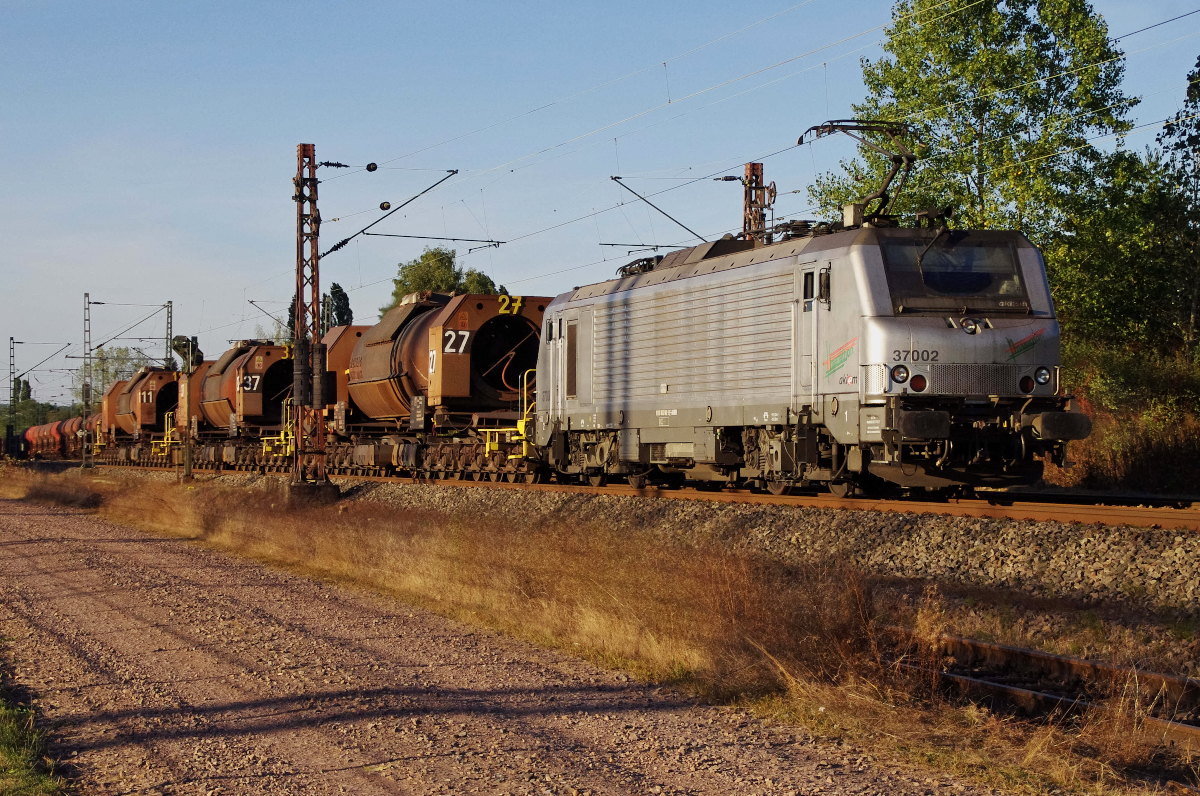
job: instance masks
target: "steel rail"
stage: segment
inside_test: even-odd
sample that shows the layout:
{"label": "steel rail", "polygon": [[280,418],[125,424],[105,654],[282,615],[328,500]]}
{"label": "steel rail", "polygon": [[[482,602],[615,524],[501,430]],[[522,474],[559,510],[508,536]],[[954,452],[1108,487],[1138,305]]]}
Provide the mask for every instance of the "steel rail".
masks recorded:
{"label": "steel rail", "polygon": [[711,491],[694,488],[666,488],[651,486],[641,489],[619,484],[598,487],[562,484],[534,484],[395,476],[339,475],[340,478],[411,483],[428,483],[446,486],[533,490],[597,495],[653,497],[666,499],[795,506],[799,507],[1037,521],[1047,521],[1114,526],[1159,527],[1169,529],[1200,531],[1200,507],[1188,501],[1172,499],[1159,506],[1121,505],[1120,500],[1147,501],[1142,497],[1124,498],[1097,496],[1094,503],[1050,502],[1050,495],[1044,501],[1033,495],[1014,495],[1010,493],[994,493],[972,498],[953,498],[942,501],[934,501],[906,498],[895,499],[839,498],[829,495],[794,495],[779,496],[755,493],[747,489]]}
{"label": "steel rail", "polygon": [[[341,479],[398,483],[422,483],[463,488],[485,488],[557,492],[580,494],[788,506],[808,508],[882,512],[1092,525],[1114,527],[1125,526],[1174,530],[1200,531],[1200,502],[1179,498],[1158,498],[1138,496],[1035,494],[1017,493],[982,493],[972,498],[951,498],[939,501],[912,498],[882,499],[859,497],[838,498],[831,495],[806,494],[779,496],[755,493],[747,489],[702,490],[693,487],[669,488],[653,486],[637,489],[621,483],[598,487],[564,484],[536,484],[397,476],[331,474],[331,479]],[[163,471],[177,468],[133,465],[104,465],[109,466]],[[233,469],[218,472],[240,472]],[[219,471],[201,470],[213,474]]]}
{"label": "steel rail", "polygon": [[[1139,691],[1150,694],[1175,716],[1194,711],[1200,704],[1200,680],[1126,668],[1031,649],[948,636],[939,640],[939,652],[960,664],[1011,667],[1068,683],[1119,683],[1122,679],[1135,678]],[[990,697],[1007,707],[1028,715],[1052,713],[1075,714],[1090,710],[1112,710],[1105,702],[1080,696],[1072,697],[1013,685],[983,676],[970,676],[952,671],[936,671],[900,662],[899,667],[936,677],[963,696],[970,698]],[[1190,752],[1200,751],[1200,725],[1145,714],[1137,719],[1142,728],[1164,744]],[[887,628],[902,637],[909,637],[909,631],[901,628]]]}

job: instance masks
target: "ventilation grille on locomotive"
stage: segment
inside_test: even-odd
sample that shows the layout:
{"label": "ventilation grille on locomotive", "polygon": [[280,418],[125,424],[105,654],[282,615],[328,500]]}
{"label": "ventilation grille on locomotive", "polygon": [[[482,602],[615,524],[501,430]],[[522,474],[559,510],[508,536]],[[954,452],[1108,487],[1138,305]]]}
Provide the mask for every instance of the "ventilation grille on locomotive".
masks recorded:
{"label": "ventilation grille on locomotive", "polygon": [[[977,364],[931,364],[925,367],[912,368],[914,373],[925,373],[930,383],[924,394],[975,396],[1015,396],[1023,394],[1019,386],[1019,380],[1023,367],[1015,365]],[[861,368],[864,395],[882,395],[887,387],[887,365],[866,365]]]}

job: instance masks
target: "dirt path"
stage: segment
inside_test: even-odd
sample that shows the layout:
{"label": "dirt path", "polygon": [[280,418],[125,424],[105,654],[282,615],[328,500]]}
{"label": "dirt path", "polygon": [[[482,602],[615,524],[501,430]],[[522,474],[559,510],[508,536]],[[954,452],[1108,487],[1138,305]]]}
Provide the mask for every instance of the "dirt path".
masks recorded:
{"label": "dirt path", "polygon": [[638,684],[574,659],[450,621],[387,597],[326,585],[173,539],[160,538],[68,510],[0,500],[0,623],[15,681],[35,693],[56,734],[55,754],[69,761],[83,793],[227,794],[640,793],[730,794],[979,792],[923,773],[876,766],[858,751],[812,740],[803,733],[768,727],[739,713],[696,705],[669,691]]}

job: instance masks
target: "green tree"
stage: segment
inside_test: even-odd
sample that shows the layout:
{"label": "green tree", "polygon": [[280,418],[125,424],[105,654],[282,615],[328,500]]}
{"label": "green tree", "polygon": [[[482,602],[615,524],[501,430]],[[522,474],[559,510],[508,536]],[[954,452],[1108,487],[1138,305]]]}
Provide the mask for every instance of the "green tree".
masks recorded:
{"label": "green tree", "polygon": [[1187,77],[1188,82],[1184,106],[1166,126],[1157,139],[1164,149],[1169,170],[1182,201],[1186,207],[1186,218],[1183,230],[1186,244],[1179,260],[1176,278],[1177,298],[1176,321],[1184,344],[1194,351],[1200,343],[1197,326],[1200,309],[1200,57]]}
{"label": "green tree", "polygon": [[204,359],[204,355],[198,344],[197,336],[176,335],[172,341],[172,350],[179,355],[189,372],[200,365]]}
{"label": "green tree", "polygon": [[1156,153],[1119,152],[1100,161],[1067,208],[1062,228],[1042,245],[1060,321],[1073,337],[1111,345],[1170,348],[1194,333],[1194,319],[1188,317],[1191,296],[1179,266],[1192,261],[1192,241],[1189,234],[1189,210],[1171,169]]}
{"label": "green tree", "polygon": [[287,318],[287,327],[288,339],[294,341],[296,338],[296,331],[295,327],[297,303],[297,295],[294,291],[293,297],[290,303]]}
{"label": "green tree", "polygon": [[349,297],[343,288],[337,283],[332,283],[330,288],[329,299],[332,305],[333,326],[347,326],[352,324],[354,315],[350,305]]}
{"label": "green tree", "polygon": [[[1009,0],[1001,4],[971,0],[901,0],[896,4],[881,59],[861,61],[868,97],[853,108],[857,117],[910,123],[920,142],[915,150],[920,159],[903,194],[890,212],[904,215],[930,207],[954,206],[961,227],[1021,229],[1035,239],[1043,239],[1061,223],[1065,204],[1087,174],[1104,157],[1086,141],[1090,137],[1129,129],[1124,117],[1135,101],[1122,94],[1123,57],[1109,39],[1106,23],[1085,0]],[[841,172],[818,178],[810,194],[828,216],[840,218],[840,206],[876,190],[891,163],[878,153],[860,144],[858,158],[841,164]]]}
{"label": "green tree", "polygon": [[274,320],[270,328],[266,328],[261,324],[256,323],[253,335],[253,338],[257,340],[269,341],[277,345],[284,345],[291,342],[291,334],[285,330],[285,326],[279,320]]}
{"label": "green tree", "polygon": [[[162,360],[151,358],[139,350],[121,346],[99,348],[95,352],[92,365],[92,403],[98,404],[106,390],[116,381],[129,379],[140,368],[149,366],[156,367],[163,365]],[[78,401],[82,399],[82,373],[77,371],[73,377],[72,393]]]}
{"label": "green tree", "polygon": [[399,265],[399,275],[393,281],[394,287],[391,301],[380,310],[381,315],[398,305],[405,296],[416,292],[427,291],[445,293],[495,294],[507,292],[503,285],[497,287],[491,278],[476,269],[464,269],[456,265],[456,251],[438,247],[425,249],[419,257]]}

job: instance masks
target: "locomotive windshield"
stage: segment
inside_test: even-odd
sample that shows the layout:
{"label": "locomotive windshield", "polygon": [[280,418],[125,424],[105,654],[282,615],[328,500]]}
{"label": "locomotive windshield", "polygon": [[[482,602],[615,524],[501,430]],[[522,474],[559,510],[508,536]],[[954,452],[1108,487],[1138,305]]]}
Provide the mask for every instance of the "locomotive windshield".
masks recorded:
{"label": "locomotive windshield", "polygon": [[930,230],[927,234],[916,237],[892,238],[880,241],[894,311],[898,314],[908,312],[981,311],[1026,313],[1029,309],[1029,300],[1021,276],[1017,254],[1012,242],[997,239],[994,235],[973,236],[968,233]]}

